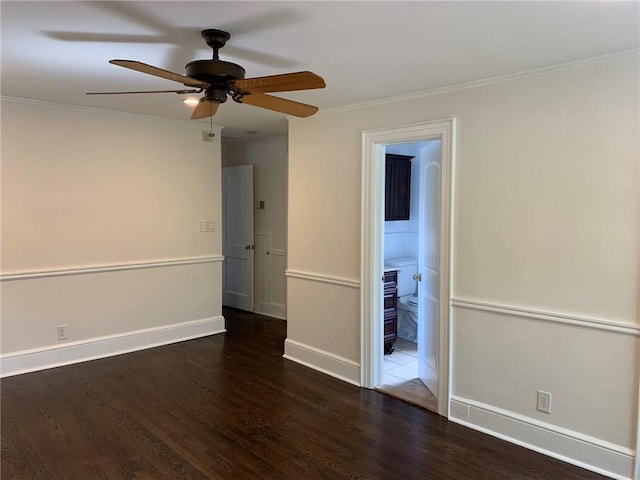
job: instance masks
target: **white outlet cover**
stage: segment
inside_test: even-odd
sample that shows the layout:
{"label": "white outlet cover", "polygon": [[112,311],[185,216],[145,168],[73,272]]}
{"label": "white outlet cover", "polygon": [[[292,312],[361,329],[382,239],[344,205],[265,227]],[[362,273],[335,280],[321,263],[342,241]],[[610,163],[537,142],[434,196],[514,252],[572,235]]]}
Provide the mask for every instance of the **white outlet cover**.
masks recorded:
{"label": "white outlet cover", "polygon": [[57,339],[59,340],[63,340],[67,338],[67,325],[60,325],[56,327],[57,329]]}
{"label": "white outlet cover", "polygon": [[551,408],[552,394],[549,392],[538,390],[537,393],[537,410],[546,413],[551,413]]}

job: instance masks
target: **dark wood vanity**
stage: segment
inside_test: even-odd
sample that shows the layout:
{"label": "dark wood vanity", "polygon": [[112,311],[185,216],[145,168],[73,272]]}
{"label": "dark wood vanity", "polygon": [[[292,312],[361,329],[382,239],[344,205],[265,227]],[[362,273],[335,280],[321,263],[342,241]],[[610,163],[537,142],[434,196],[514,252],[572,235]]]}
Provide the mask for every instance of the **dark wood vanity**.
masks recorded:
{"label": "dark wood vanity", "polygon": [[394,350],[394,346],[397,336],[397,305],[398,301],[397,292],[397,270],[392,270],[384,272],[384,330],[384,354],[392,354]]}

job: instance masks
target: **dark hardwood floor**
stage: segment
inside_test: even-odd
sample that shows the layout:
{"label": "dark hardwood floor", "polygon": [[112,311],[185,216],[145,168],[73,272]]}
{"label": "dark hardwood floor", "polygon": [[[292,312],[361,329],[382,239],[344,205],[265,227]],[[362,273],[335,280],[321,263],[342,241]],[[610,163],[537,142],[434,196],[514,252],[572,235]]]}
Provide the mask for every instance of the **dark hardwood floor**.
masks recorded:
{"label": "dark hardwood floor", "polygon": [[551,479],[595,479],[603,477],[466,428],[378,391],[357,388],[282,358],[286,322],[230,310],[224,310],[229,333],[109,358],[3,379],[1,383],[1,479],[329,479]]}

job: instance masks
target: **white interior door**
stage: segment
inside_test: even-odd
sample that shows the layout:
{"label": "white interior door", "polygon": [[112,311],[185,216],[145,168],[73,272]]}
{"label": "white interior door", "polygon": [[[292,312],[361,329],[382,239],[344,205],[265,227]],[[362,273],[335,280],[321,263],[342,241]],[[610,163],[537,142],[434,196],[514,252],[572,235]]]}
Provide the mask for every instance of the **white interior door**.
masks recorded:
{"label": "white interior door", "polygon": [[439,243],[440,233],[440,190],[441,176],[440,153],[438,148],[437,160],[433,158],[426,158],[420,172],[421,186],[419,216],[420,224],[418,246],[418,304],[418,376],[434,395],[438,396],[438,324],[440,305],[439,297],[440,269],[440,247]]}
{"label": "white interior door", "polygon": [[253,190],[253,165],[226,167],[222,168],[222,252],[224,257],[222,286],[223,290],[222,301],[223,305],[249,311],[254,311],[254,257],[255,247],[254,243]]}

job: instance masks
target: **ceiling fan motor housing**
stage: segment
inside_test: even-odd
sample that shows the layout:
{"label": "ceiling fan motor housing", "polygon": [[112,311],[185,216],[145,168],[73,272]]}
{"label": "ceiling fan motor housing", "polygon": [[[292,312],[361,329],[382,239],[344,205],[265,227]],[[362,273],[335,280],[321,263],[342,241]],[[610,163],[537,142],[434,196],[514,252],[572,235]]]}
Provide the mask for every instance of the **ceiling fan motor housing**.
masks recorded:
{"label": "ceiling fan motor housing", "polygon": [[209,83],[212,86],[206,90],[205,98],[210,101],[214,101],[218,103],[226,102],[227,82],[233,80],[244,79],[246,73],[243,67],[234,63],[213,59],[211,60],[196,60],[189,63],[185,66],[186,76]]}

